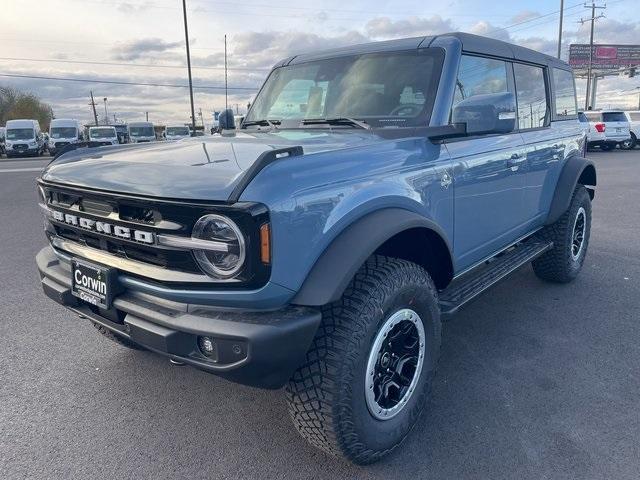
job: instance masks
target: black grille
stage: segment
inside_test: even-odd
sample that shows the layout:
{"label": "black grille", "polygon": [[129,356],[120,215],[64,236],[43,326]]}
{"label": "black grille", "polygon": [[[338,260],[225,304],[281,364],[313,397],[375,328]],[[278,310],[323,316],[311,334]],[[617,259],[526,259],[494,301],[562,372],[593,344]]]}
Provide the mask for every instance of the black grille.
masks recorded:
{"label": "black grille", "polygon": [[[247,260],[243,269],[234,280],[219,283],[222,288],[238,288],[238,283],[253,288],[266,284],[270,274],[270,266],[262,264],[259,259],[259,226],[269,221],[268,212],[263,205],[252,203],[237,203],[233,205],[222,203],[188,203],[179,201],[111,194],[42,183],[47,205],[52,209],[111,224],[129,227],[134,230],[189,237],[197,220],[205,214],[218,213],[230,217],[245,234],[247,249]],[[107,252],[120,257],[181,272],[203,274],[191,251],[170,249],[159,245],[147,245],[135,241],[102,234],[65,223],[52,221],[55,234],[65,239]]]}

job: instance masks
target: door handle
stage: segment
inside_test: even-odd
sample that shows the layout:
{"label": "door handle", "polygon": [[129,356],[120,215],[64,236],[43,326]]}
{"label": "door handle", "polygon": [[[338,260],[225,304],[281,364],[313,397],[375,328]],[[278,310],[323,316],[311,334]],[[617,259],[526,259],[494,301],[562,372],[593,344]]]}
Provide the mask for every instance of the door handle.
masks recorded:
{"label": "door handle", "polygon": [[520,167],[518,166],[526,161],[526,156],[517,153],[513,153],[509,159],[508,158],[507,165],[510,167]]}

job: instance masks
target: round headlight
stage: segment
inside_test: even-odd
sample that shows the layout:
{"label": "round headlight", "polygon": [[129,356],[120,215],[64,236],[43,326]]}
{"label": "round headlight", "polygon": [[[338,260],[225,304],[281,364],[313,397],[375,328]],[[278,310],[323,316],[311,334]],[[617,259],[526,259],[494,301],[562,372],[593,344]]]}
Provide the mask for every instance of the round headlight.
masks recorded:
{"label": "round headlight", "polygon": [[245,240],[238,226],[230,219],[220,215],[210,214],[202,217],[197,221],[193,229],[192,237],[198,239],[219,242],[226,245],[226,251],[200,250],[195,250],[194,255],[201,269],[207,274],[216,278],[224,279],[232,277],[239,272],[244,263],[246,255]]}

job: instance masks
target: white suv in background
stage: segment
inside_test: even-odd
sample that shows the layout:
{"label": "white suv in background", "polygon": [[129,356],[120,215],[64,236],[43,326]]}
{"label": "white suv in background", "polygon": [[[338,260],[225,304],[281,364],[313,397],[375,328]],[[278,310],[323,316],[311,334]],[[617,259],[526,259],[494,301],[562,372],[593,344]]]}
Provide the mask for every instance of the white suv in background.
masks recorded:
{"label": "white suv in background", "polygon": [[625,116],[626,116],[629,122],[630,126],[630,139],[626,141],[621,144],[621,148],[628,149],[633,149],[638,143],[638,139],[640,136],[640,110],[636,111],[629,111],[625,112]]}
{"label": "white suv in background", "polygon": [[601,150],[606,151],[613,149],[618,145],[623,143],[631,138],[630,133],[629,122],[623,111],[618,110],[612,111],[587,111],[583,113],[589,121],[590,127],[587,136],[587,147],[599,146]]}

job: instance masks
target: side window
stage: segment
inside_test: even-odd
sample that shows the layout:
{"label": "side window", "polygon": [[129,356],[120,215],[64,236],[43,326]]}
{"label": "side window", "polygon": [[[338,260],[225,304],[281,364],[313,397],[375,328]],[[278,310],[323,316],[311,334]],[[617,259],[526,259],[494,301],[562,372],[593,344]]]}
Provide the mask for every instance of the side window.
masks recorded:
{"label": "side window", "polygon": [[460,101],[476,95],[508,92],[507,73],[507,66],[505,61],[486,58],[463,55],[460,62],[453,104],[454,108]]}
{"label": "side window", "polygon": [[544,69],[540,67],[514,63],[514,71],[516,90],[516,95],[518,106],[518,125],[521,130],[542,127],[548,124],[550,108],[549,108],[546,90],[544,74]]}
{"label": "side window", "polygon": [[573,74],[569,71],[553,68],[553,75],[555,98],[555,112],[557,117],[575,116],[577,112],[577,105],[575,87]]}

